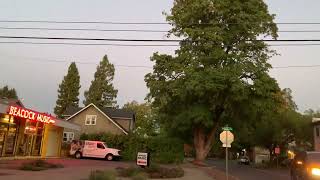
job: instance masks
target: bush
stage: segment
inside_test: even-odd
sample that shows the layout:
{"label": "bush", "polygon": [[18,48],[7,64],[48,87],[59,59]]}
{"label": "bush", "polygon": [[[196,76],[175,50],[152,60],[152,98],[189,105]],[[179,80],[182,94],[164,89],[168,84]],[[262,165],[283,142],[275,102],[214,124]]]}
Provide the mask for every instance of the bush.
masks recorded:
{"label": "bush", "polygon": [[135,175],[132,177],[132,180],[144,180],[148,179],[148,175],[145,173],[139,173]]}
{"label": "bush", "polygon": [[135,167],[130,167],[128,168],[122,168],[118,169],[118,172],[121,177],[131,177],[137,175],[137,174],[142,172],[141,170]]}
{"label": "bush", "polygon": [[32,161],[27,163],[22,164],[22,166],[18,169],[22,170],[31,171],[39,171],[48,169],[53,168],[63,168],[63,165],[59,164],[57,164],[49,163],[43,160],[34,160],[36,161]]}
{"label": "bush", "polygon": [[94,140],[103,141],[107,143],[109,147],[117,148],[121,150],[122,158],[125,160],[129,160],[133,161],[136,160],[137,152],[141,151],[150,152],[151,162],[164,163],[181,163],[184,158],[184,153],[183,142],[176,138],[159,136],[146,138],[134,135],[135,134],[123,135],[115,135],[104,133],[97,134],[82,134],[79,139],[86,140]]}
{"label": "bush", "polygon": [[122,177],[129,177],[135,179],[145,179],[149,177],[150,178],[177,178],[182,177],[184,176],[184,172],[182,168],[178,167],[174,168],[167,168],[159,166],[151,166],[153,167],[146,168],[144,169],[135,167],[123,168],[119,168],[118,171],[118,175]]}
{"label": "bush", "polygon": [[97,170],[95,171],[91,171],[91,172],[89,176],[89,180],[115,180],[116,178],[116,176],[114,172],[110,171],[103,171]]}

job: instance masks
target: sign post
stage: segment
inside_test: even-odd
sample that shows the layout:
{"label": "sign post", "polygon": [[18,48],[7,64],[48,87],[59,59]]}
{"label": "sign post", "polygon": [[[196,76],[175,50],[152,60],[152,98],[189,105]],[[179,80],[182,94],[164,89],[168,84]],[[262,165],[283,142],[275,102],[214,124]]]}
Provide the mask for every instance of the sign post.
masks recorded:
{"label": "sign post", "polygon": [[232,129],[233,128],[227,126],[222,128],[224,130],[220,135],[220,140],[223,144],[223,147],[227,148],[225,149],[226,155],[226,179],[228,180],[228,173],[229,175],[228,170],[228,148],[232,147],[231,146],[231,144],[234,140],[234,137],[232,133],[230,132]]}

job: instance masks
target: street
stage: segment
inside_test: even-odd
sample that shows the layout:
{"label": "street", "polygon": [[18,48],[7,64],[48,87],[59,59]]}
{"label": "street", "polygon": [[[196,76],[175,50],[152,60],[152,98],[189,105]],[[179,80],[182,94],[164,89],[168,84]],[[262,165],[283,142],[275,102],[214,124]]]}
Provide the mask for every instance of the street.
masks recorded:
{"label": "street", "polygon": [[[276,180],[289,180],[290,178],[289,170],[279,169],[271,169],[273,170],[266,169],[268,170],[262,169],[257,169],[247,165],[240,165],[235,161],[229,161],[229,174],[240,179],[241,180],[255,180],[259,179],[260,180],[271,180],[269,179]],[[207,163],[211,166],[223,171],[225,171],[225,161],[216,159],[214,160],[208,160]]]}

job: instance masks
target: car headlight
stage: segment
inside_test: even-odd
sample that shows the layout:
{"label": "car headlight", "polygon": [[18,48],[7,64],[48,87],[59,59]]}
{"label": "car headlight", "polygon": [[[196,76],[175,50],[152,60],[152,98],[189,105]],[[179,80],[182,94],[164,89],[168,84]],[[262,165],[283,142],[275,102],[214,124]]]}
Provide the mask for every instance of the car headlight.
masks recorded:
{"label": "car headlight", "polygon": [[320,169],[318,168],[312,168],[311,171],[312,175],[319,176],[320,176]]}

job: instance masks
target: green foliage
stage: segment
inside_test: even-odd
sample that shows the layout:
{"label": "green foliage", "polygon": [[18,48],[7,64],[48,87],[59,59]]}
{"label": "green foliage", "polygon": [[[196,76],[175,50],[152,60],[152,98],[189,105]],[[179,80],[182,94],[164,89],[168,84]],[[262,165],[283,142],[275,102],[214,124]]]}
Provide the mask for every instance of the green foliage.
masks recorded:
{"label": "green foliage", "polygon": [[109,147],[117,148],[121,150],[121,153],[124,160],[131,160],[131,161],[135,160],[138,152],[145,151],[151,153],[151,162],[166,163],[180,163],[184,160],[184,155],[183,142],[180,140],[175,138],[158,136],[145,138],[140,136],[135,136],[134,134],[126,135],[114,135],[102,133],[98,134],[82,134],[79,139],[86,140],[95,140],[102,141],[106,142]]}
{"label": "green foliage", "polygon": [[280,91],[276,80],[268,76],[268,69],[272,67],[267,61],[275,52],[269,49],[266,43],[258,40],[262,36],[267,36],[271,38],[277,38],[277,28],[274,22],[274,16],[269,14],[266,4],[261,0],[252,0],[248,1],[238,0],[226,0],[222,1],[206,0],[175,0],[174,5],[166,19],[174,26],[169,33],[183,39],[180,43],[180,48],[176,51],[174,56],[156,53],[150,58],[155,64],[152,73],[145,75],[145,80],[150,91],[148,98],[152,100],[152,105],[157,109],[162,126],[165,130],[178,136],[187,137],[193,132],[193,136],[202,138],[193,138],[198,158],[200,153],[207,152],[211,148],[211,144],[221,124],[228,123],[228,124],[245,122],[245,118],[241,117],[248,107],[253,110],[260,108],[266,109],[274,105],[269,103],[268,99],[274,99],[276,93]]}
{"label": "green foliage", "polygon": [[147,177],[152,178],[157,178],[155,179],[164,178],[179,178],[184,176],[184,170],[180,167],[175,167],[169,168],[160,166],[156,165],[158,166],[152,166],[145,168],[134,167],[124,168],[119,168],[118,171],[119,176],[124,177],[130,177],[133,179],[147,179]]}
{"label": "green foliage", "polygon": [[131,111],[135,112],[135,128],[134,133],[140,135],[145,136],[143,135],[151,136],[155,135],[157,126],[155,119],[155,115],[154,111],[152,111],[151,105],[148,103],[143,103],[139,104],[138,102],[134,101],[124,104],[123,109],[131,110]]}
{"label": "green foliage", "polygon": [[52,168],[61,168],[65,167],[61,164],[56,164],[50,163],[46,161],[42,160],[34,160],[36,161],[32,161],[27,163],[22,164],[22,166],[18,169],[22,170],[31,171],[40,171]]}
{"label": "green foliage", "polygon": [[56,102],[56,105],[54,109],[54,113],[59,117],[63,117],[61,116],[69,106],[78,107],[79,105],[79,90],[81,86],[80,85],[80,78],[78,70],[74,61],[69,65],[68,72],[67,74],[59,85],[58,94],[58,98]]}
{"label": "green foliage", "polygon": [[0,88],[0,99],[1,97],[3,98],[7,98],[18,99],[18,97],[15,89],[13,88],[9,89],[9,87],[7,86],[2,87],[4,88]]}
{"label": "green foliage", "polygon": [[130,166],[132,167],[124,168],[120,168],[119,167],[118,172],[121,177],[132,177],[142,172],[142,169],[140,168],[136,168],[138,167]]}
{"label": "green foliage", "polygon": [[106,171],[94,170],[96,171],[91,171],[90,175],[89,176],[89,180],[116,180],[116,174],[114,172],[110,171]]}
{"label": "green foliage", "polygon": [[132,177],[132,180],[144,180],[148,179],[148,175],[145,173],[140,173],[136,174],[136,175]]}
{"label": "green foliage", "polygon": [[112,82],[114,78],[115,69],[113,64],[110,63],[108,59],[107,55],[105,55],[100,63],[97,67],[97,69],[94,75],[94,79],[91,83],[89,90],[84,92],[85,99],[83,103],[86,105],[93,103],[97,106],[101,108],[106,107],[115,106],[116,102],[115,97],[116,99],[118,90],[115,89]]}

